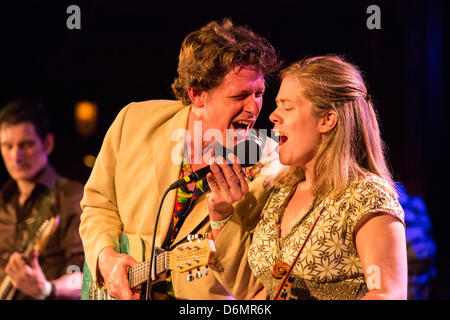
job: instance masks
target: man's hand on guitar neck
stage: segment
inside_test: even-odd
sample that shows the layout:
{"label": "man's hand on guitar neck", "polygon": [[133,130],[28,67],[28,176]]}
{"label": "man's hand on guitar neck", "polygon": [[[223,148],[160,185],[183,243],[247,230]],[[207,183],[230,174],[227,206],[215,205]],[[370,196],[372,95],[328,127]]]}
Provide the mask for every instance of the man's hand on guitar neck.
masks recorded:
{"label": "man's hand on guitar neck", "polygon": [[128,255],[116,252],[112,247],[105,247],[100,253],[98,260],[98,268],[107,288],[109,295],[115,299],[126,300],[138,300],[140,297],[140,293],[132,290],[130,287],[128,279],[128,269],[139,264],[138,262]]}
{"label": "man's hand on guitar neck", "polygon": [[45,290],[48,282],[38,262],[38,253],[33,253],[30,258],[30,263],[28,264],[20,253],[14,252],[10,257],[7,266],[5,267],[5,271],[9,276],[14,287],[26,294],[40,300],[42,294]]}

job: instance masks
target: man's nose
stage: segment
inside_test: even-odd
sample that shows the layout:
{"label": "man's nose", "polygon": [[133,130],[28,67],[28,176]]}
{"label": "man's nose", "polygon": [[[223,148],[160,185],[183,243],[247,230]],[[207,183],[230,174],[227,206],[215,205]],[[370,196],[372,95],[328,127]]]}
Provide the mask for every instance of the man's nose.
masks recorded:
{"label": "man's nose", "polygon": [[24,152],[22,149],[23,148],[15,147],[17,148],[13,148],[11,152],[12,154],[12,158],[16,163],[20,163],[23,160]]}
{"label": "man's nose", "polygon": [[262,105],[262,99],[255,96],[256,95],[251,95],[253,96],[249,97],[248,102],[245,104],[244,109],[245,111],[253,115],[258,115],[261,109]]}

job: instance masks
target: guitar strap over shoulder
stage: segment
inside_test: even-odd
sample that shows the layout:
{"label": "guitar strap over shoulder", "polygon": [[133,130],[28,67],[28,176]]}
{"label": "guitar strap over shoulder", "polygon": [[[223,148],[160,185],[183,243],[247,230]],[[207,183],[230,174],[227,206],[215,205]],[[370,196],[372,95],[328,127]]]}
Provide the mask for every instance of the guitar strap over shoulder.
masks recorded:
{"label": "guitar strap over shoulder", "polygon": [[[192,234],[196,234],[203,226],[209,222],[209,215],[202,220],[192,232],[190,232],[190,236]],[[187,242],[188,240],[187,235],[186,237],[176,243],[172,243],[168,250],[172,250],[175,247],[181,243]]]}
{"label": "guitar strap over shoulder", "polygon": [[272,271],[272,275],[277,279],[282,278],[282,280],[278,286],[273,300],[285,300],[287,293],[286,288],[290,288],[290,282],[294,279],[290,277],[297,262],[305,246],[307,241],[311,235],[325,208],[323,206],[318,215],[314,221],[307,235],[302,244],[300,249],[295,258],[292,264],[290,265],[282,261],[276,261],[273,267]]}

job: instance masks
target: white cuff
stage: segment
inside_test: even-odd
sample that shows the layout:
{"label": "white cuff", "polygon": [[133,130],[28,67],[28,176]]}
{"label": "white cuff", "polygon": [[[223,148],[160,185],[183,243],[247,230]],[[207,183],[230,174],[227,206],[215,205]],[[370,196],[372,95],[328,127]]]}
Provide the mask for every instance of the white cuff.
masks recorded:
{"label": "white cuff", "polygon": [[44,289],[41,293],[37,298],[39,300],[43,300],[47,298],[51,293],[52,289],[52,286],[50,282],[46,280]]}

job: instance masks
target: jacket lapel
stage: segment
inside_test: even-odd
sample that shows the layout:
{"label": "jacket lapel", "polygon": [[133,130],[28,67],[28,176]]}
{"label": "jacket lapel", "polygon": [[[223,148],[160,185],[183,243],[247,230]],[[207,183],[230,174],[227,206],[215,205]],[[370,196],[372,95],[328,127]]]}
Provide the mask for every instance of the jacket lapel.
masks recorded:
{"label": "jacket lapel", "polygon": [[194,229],[198,227],[203,220],[208,217],[208,208],[206,199],[206,195],[209,191],[200,197],[196,201],[191,211],[186,218],[175,239],[171,246],[175,245],[181,241],[191,233]]}
{"label": "jacket lapel", "polygon": [[[169,186],[179,178],[183,148],[190,108],[183,108],[180,112],[176,113],[172,119],[168,121],[162,126],[151,145],[152,153],[151,161],[154,180],[157,186],[157,192],[158,196],[156,198],[158,202],[157,209],[164,193]],[[166,197],[162,206],[157,231],[156,246],[161,246],[168,231],[172,217],[176,194],[176,190],[172,190]]]}

